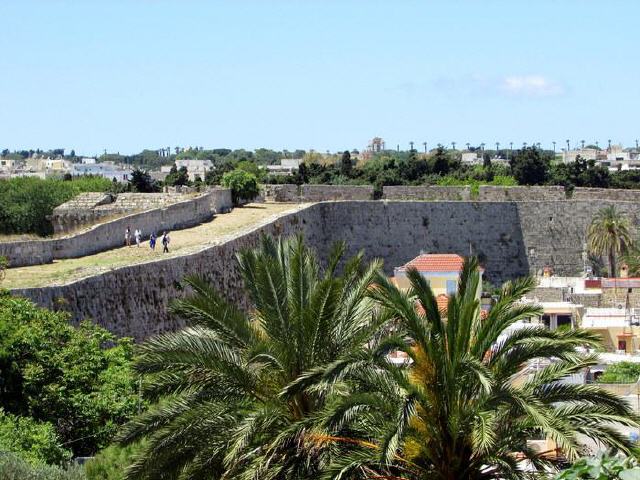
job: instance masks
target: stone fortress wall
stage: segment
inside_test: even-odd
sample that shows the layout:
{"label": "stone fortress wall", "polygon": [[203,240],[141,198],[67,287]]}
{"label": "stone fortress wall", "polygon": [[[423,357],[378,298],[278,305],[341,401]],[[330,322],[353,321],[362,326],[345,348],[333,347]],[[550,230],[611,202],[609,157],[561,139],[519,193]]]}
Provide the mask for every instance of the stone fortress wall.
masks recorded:
{"label": "stone fortress wall", "polygon": [[124,267],[62,286],[14,290],[18,294],[23,295],[46,307],[65,304],[75,322],[90,317],[118,335],[132,336],[139,340],[158,332],[179,328],[181,322],[167,313],[169,300],[186,294],[179,286],[185,275],[196,274],[204,275],[231,301],[246,302],[234,255],[241,249],[256,246],[261,234],[287,235],[297,232],[304,234],[309,244],[317,250],[321,259],[326,259],[332,244],[339,240],[347,241],[350,256],[363,249],[368,258],[383,258],[387,274],[421,252],[451,252],[463,255],[476,254],[486,264],[486,279],[494,284],[539,271],[546,265],[553,264],[557,275],[572,276],[582,269],[582,255],[586,229],[594,214],[603,206],[614,204],[627,215],[636,227],[640,224],[638,203],[591,200],[554,200],[495,202],[446,201],[442,202],[408,201],[348,201],[319,203],[265,222],[252,230],[239,233],[220,245],[209,247],[191,255]]}
{"label": "stone fortress wall", "polygon": [[195,195],[187,195],[180,193],[125,193],[113,194],[105,192],[87,192],[77,196],[54,209],[50,219],[56,234],[64,234],[76,231],[81,228],[98,223],[105,218],[128,215],[133,213],[166,207],[172,204],[192,199]]}
{"label": "stone fortress wall", "polygon": [[[441,186],[435,185],[403,186],[383,186],[382,200],[411,201],[467,201],[494,202],[513,201],[517,202],[528,201],[598,200],[640,202],[640,190],[586,188],[578,187],[570,191],[561,186],[500,186],[482,185],[474,189],[469,186]],[[334,185],[304,185],[281,184],[277,185],[262,185],[261,196],[266,201],[295,203],[340,200],[374,200],[374,190],[372,186]]]}
{"label": "stone fortress wall", "polygon": [[216,212],[227,212],[232,206],[231,193],[229,189],[213,189],[204,194],[175,203],[171,203],[163,207],[129,215],[99,224],[78,234],[52,239],[6,242],[0,243],[0,255],[7,258],[11,267],[48,263],[58,259],[81,257],[123,245],[125,228],[130,227],[132,232],[137,228],[141,230],[145,239],[153,232],[160,233],[164,230],[170,230],[188,228],[211,219]]}

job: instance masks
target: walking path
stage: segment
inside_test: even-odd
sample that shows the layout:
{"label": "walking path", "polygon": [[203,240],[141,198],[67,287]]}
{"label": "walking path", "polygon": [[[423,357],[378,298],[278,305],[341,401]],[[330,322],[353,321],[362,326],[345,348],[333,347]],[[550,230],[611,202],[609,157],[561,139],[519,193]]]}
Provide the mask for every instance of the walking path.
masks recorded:
{"label": "walking path", "polygon": [[[79,258],[56,260],[53,263],[8,269],[0,287],[7,289],[36,287],[63,284],[71,281],[101,273],[119,267],[152,261],[189,254],[219,243],[230,235],[256,226],[272,217],[306,208],[307,205],[300,205],[269,203],[250,204],[226,214],[219,215],[209,222],[188,229],[171,231],[170,254],[162,254],[161,232],[157,232],[158,238],[155,251],[150,250],[148,241],[144,241],[139,249],[132,240],[133,246],[118,248]],[[142,234],[148,235],[149,231]]]}

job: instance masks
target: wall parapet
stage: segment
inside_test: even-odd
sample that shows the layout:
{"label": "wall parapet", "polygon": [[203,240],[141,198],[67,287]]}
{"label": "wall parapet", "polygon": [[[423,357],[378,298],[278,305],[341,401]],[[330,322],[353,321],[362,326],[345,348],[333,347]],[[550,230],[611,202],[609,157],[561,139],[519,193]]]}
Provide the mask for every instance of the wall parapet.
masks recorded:
{"label": "wall parapet", "polygon": [[557,201],[566,199],[565,190],[563,186],[504,186],[480,185],[478,199],[481,201]]}
{"label": "wall parapet", "polygon": [[467,201],[471,200],[471,188],[468,186],[449,186],[426,185],[422,186],[383,186],[383,199],[388,200],[419,200],[442,201]]}
{"label": "wall parapet", "polygon": [[640,190],[622,189],[592,188],[582,187],[577,187],[573,189],[571,197],[574,200],[606,200],[615,201],[640,202]]}
{"label": "wall parapet", "polygon": [[125,231],[128,226],[133,230],[140,229],[145,239],[153,232],[157,234],[165,230],[172,230],[188,228],[211,219],[215,213],[221,213],[227,211],[232,207],[230,189],[215,189],[195,198],[171,204],[165,207],[132,214],[96,225],[83,232],[61,238],[0,243],[0,255],[8,259],[10,267],[15,267],[49,263],[56,259],[75,258],[89,255],[123,245]]}
{"label": "wall parapet", "polygon": [[325,185],[307,184],[300,186],[293,184],[266,184],[261,186],[261,195],[265,201],[272,202],[294,203],[303,202],[342,201],[373,200],[374,187],[370,185]]}

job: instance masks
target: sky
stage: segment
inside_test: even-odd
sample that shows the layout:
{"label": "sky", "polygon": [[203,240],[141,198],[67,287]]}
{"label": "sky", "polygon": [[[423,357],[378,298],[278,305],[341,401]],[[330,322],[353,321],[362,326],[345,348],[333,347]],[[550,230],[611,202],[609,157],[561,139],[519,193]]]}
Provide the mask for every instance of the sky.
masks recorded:
{"label": "sky", "polygon": [[364,147],[373,136],[381,136],[389,147],[442,143],[502,145],[541,142],[544,146],[572,144],[614,141],[631,147],[640,136],[640,63],[637,58],[640,41],[640,3],[636,0],[449,0],[445,1],[377,0],[0,0],[0,149],[63,148],[87,155],[107,152],[134,153],[146,148],[173,147],[307,149],[336,151]]}

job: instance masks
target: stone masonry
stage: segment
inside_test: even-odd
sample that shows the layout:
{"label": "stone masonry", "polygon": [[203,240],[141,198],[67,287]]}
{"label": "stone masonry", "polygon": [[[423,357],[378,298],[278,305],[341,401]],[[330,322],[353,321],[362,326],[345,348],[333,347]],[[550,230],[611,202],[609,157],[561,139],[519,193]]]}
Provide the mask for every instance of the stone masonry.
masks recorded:
{"label": "stone masonry", "polygon": [[0,243],[0,255],[6,257],[11,267],[48,263],[56,259],[72,258],[85,256],[122,245],[124,232],[128,226],[141,229],[145,239],[153,232],[188,228],[209,220],[217,213],[224,213],[232,209],[231,190],[218,188],[196,197],[189,197],[184,201],[170,204],[165,207],[132,214],[99,224],[78,234],[52,239],[9,242]]}
{"label": "stone masonry", "polygon": [[88,192],[79,195],[54,209],[50,219],[54,228],[54,232],[58,234],[71,232],[90,225],[95,224],[105,218],[110,218],[127,215],[132,213],[165,207],[172,204],[187,200],[193,196],[177,193],[123,193],[117,194]]}

